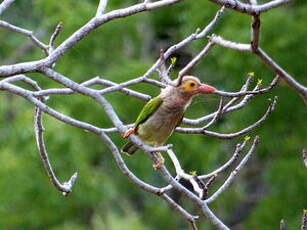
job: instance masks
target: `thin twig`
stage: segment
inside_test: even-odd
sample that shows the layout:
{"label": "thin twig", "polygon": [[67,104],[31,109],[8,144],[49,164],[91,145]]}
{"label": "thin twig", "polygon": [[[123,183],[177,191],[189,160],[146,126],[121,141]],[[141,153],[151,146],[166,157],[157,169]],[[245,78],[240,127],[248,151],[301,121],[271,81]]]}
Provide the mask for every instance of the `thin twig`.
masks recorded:
{"label": "thin twig", "polygon": [[242,160],[238,166],[232,171],[230,175],[221,187],[209,198],[205,200],[206,203],[210,203],[217,199],[219,195],[221,195],[230,185],[233,181],[237,174],[245,165],[251,156],[254,152],[259,142],[259,138],[260,137],[256,136],[251,147],[249,151],[246,155]]}
{"label": "thin twig", "polygon": [[208,37],[211,42],[218,45],[223,46],[223,47],[232,49],[240,51],[247,51],[251,52],[251,45],[249,44],[238,43],[227,40],[226,40],[220,36],[214,34]]}
{"label": "thin twig", "polygon": [[[172,149],[169,149],[167,152],[171,160],[175,167],[176,174],[176,178],[178,179],[182,178],[188,181],[192,184],[193,188],[193,190],[197,193],[200,198],[203,197],[204,192],[203,189],[202,184],[198,182],[199,179],[195,176],[185,173],[181,166],[179,161]],[[170,189],[173,187],[169,187],[166,189]],[[164,190],[166,190],[165,187]]]}
{"label": "thin twig", "polygon": [[52,35],[49,42],[49,51],[48,49],[49,54],[52,53],[55,48],[55,41],[58,36],[60,33],[63,27],[63,23],[61,22],[59,22],[56,27],[55,30]]}
{"label": "thin twig", "polygon": [[257,14],[253,15],[252,29],[252,31],[251,35],[252,33],[251,46],[253,52],[254,52],[258,49],[259,45],[260,28],[260,15],[258,14]]}
{"label": "thin twig", "polygon": [[[42,122],[42,110],[38,107],[36,107],[35,116],[34,126],[35,128],[35,133],[37,144],[42,161],[46,171],[51,181],[54,185],[59,191],[63,192],[63,195],[67,196],[72,190],[72,188],[77,178],[77,173],[74,173],[68,181],[61,184],[58,180],[54,172],[50,163],[47,151],[45,145],[44,140],[44,136],[43,134],[44,130]],[[11,84],[17,81],[21,81],[24,82],[29,85],[34,89],[37,90],[41,90],[41,89],[37,83],[31,79],[24,75],[16,75],[18,76],[11,77],[6,79],[2,81],[2,85],[4,81],[7,84]],[[37,99],[43,103],[45,98],[41,97]]]}
{"label": "thin twig", "polygon": [[0,16],[12,3],[16,0],[3,0],[3,1],[0,5]]}
{"label": "thin twig", "polygon": [[7,29],[24,35],[30,38],[34,45],[38,47],[44,51],[46,55],[47,53],[48,55],[48,46],[46,45],[37,38],[34,36],[32,31],[21,28],[11,24],[5,21],[0,20],[0,27],[2,27]]}
{"label": "thin twig", "polygon": [[[238,97],[234,97],[229,103],[231,104],[226,104],[224,107],[223,111],[223,115],[224,115],[231,112],[236,111],[242,108],[247,105],[250,100],[257,94],[249,94],[242,99],[242,101],[235,105],[231,106],[230,105],[234,103],[235,102],[240,98]],[[196,119],[192,119],[184,118],[182,123],[187,124],[192,126],[196,126],[204,122],[209,121],[215,116],[217,112],[213,112],[213,113],[206,115]],[[243,92],[247,91],[247,87],[246,90],[244,84],[239,92]],[[261,85],[257,84],[253,91],[258,91],[260,86]],[[251,80],[251,78],[248,83],[249,85]]]}
{"label": "thin twig", "polygon": [[[88,80],[82,83],[81,85],[87,87],[95,85],[98,85],[111,86],[106,89],[96,90],[95,91],[99,93],[105,94],[118,91],[123,93],[129,96],[133,96],[134,97],[145,101],[149,101],[151,98],[151,96],[124,87],[120,84],[113,82],[109,80],[103,79],[99,77],[95,77],[93,78]],[[51,95],[67,95],[76,93],[76,92],[68,88],[53,88],[51,89],[41,90],[34,92],[33,91],[33,95],[37,97]],[[115,89],[110,87],[117,87],[117,89],[118,90],[113,90]],[[122,87],[118,87],[119,85]]]}
{"label": "thin twig", "polygon": [[99,3],[96,14],[96,17],[99,16],[103,15],[105,11],[108,1],[109,0],[99,0]]}
{"label": "thin twig", "polygon": [[215,114],[215,115],[210,122],[203,127],[203,130],[207,130],[210,127],[220,118],[223,113],[223,97],[221,97],[220,100],[218,109]]}
{"label": "thin twig", "polygon": [[166,65],[165,61],[166,63],[164,56],[164,52],[162,48],[160,51],[160,59],[159,59],[161,62],[159,66],[159,68],[157,68],[157,71],[159,75],[161,82],[168,85],[172,85],[173,84],[171,80],[168,75],[168,71],[169,72],[167,68],[166,69]]}
{"label": "thin twig", "polygon": [[266,93],[276,86],[278,82],[280,77],[278,76],[273,79],[273,80],[267,88],[265,88],[257,90],[249,91],[231,92],[226,92],[217,90],[212,93],[215,94],[222,96],[229,97],[239,97],[251,94],[262,94]]}
{"label": "thin twig", "polygon": [[26,90],[20,87],[19,87],[5,82],[1,82],[3,83],[0,83],[0,90],[5,90],[9,92],[20,96],[24,98],[32,103],[46,113],[55,118],[65,123],[79,128],[96,134],[100,134],[102,130],[102,129],[99,128],[88,123],[72,118],[57,111],[48,106],[32,95],[32,91]]}
{"label": "thin twig", "polygon": [[[132,6],[125,8],[114,10],[100,16],[91,18],[88,22],[69,37],[60,45],[47,57],[44,59],[10,65],[6,65],[0,66],[0,77],[6,77],[18,74],[30,72],[35,72],[41,69],[52,66],[60,57],[85,37],[92,31],[96,29],[100,26],[113,20],[121,18],[126,17],[146,11],[150,11],[178,3],[184,0],[161,0],[150,3],[144,4],[145,3],[136,4]],[[46,50],[48,47],[46,45]]]}
{"label": "thin twig", "polygon": [[257,5],[257,3],[258,5],[257,0],[249,0],[249,3],[252,5]]}
{"label": "thin twig", "polygon": [[[249,86],[253,80],[254,76],[254,73],[248,73],[248,76],[244,85],[241,87],[240,92],[243,92],[247,91]],[[235,97],[231,99],[227,104],[223,106],[223,111],[225,111],[231,106],[239,100],[240,100],[241,97]],[[252,90],[255,91],[255,90],[256,89]],[[256,90],[258,90],[257,88]],[[257,85],[258,87],[258,84]]]}
{"label": "thin twig", "polygon": [[196,37],[198,40],[198,38],[202,38],[208,35],[209,33],[214,27],[220,19],[223,14],[224,14],[226,10],[225,6],[222,6],[220,10],[218,10],[216,14],[215,15],[215,16],[210,22]]}
{"label": "thin twig", "polygon": [[237,0],[209,0],[215,3],[240,12],[252,15],[261,13],[277,7],[288,3],[292,1],[294,0],[274,0],[267,3],[265,3],[261,5],[250,5],[246,3],[243,3]]}
{"label": "thin twig", "polygon": [[191,134],[202,134],[215,137],[221,139],[231,139],[245,134],[256,128],[262,124],[265,120],[267,120],[271,113],[274,111],[277,100],[277,97],[274,97],[274,99],[270,101],[269,107],[268,108],[266,112],[263,116],[263,117],[251,125],[237,132],[235,132],[227,134],[215,132],[207,130],[205,130],[202,128],[184,128],[180,127],[176,128],[176,132]]}
{"label": "thin twig", "polygon": [[255,54],[259,56],[262,60],[265,63],[278,75],[286,82],[298,92],[303,98],[306,103],[307,101],[307,87],[303,85],[298,82],[288,73],[276,63],[273,59],[269,57],[267,53],[266,53],[260,48],[259,47],[255,53]]}
{"label": "thin twig", "polygon": [[42,111],[38,108],[36,108],[35,115],[35,123],[34,121],[35,127],[35,133],[37,144],[42,161],[44,165],[46,171],[51,181],[56,188],[63,193],[64,197],[68,195],[72,192],[72,188],[77,179],[78,175],[76,171],[68,181],[61,184],[57,178],[52,168],[48,155],[44,142],[44,137],[43,133],[44,129],[42,123]]}
{"label": "thin twig", "polygon": [[[213,36],[209,37],[210,41],[218,45],[228,48],[241,51],[245,51],[252,52],[259,56],[261,60],[265,63],[279,76],[292,87],[302,96],[305,102],[307,102],[307,87],[301,84],[297,81],[288,73],[281,67],[267,54],[259,47],[254,44],[254,48],[252,48],[252,46],[253,45],[236,43],[231,41],[226,40],[220,36],[212,35]],[[258,33],[256,30],[254,33]]]}
{"label": "thin twig", "polygon": [[[36,61],[3,66],[0,67],[0,77],[7,77],[5,80],[0,81],[0,89],[20,96],[31,102],[37,107],[35,119],[37,141],[45,167],[54,184],[60,185],[60,189],[66,189],[66,193],[71,191],[72,184],[75,182],[76,176],[75,174],[67,184],[62,185],[57,181],[50,164],[44,142],[42,119],[42,111],[66,123],[88,131],[100,136],[107,145],[121,170],[132,181],[143,189],[159,196],[182,215],[191,225],[193,229],[197,229],[195,221],[197,217],[192,215],[168,196],[165,192],[172,188],[184,195],[201,209],[202,213],[219,229],[228,230],[229,228],[208,208],[207,203],[212,202],[229,186],[239,170],[243,167],[250,156],[254,151],[258,142],[258,137],[254,138],[254,143],[247,154],[221,187],[208,199],[203,201],[208,192],[208,188],[215,178],[215,174],[223,171],[231,166],[245,146],[247,138],[242,144],[238,145],[232,157],[223,165],[216,170],[206,175],[196,176],[185,173],[170,145],[154,147],[148,145],[135,135],[131,134],[128,138],[153,159],[155,158],[153,152],[161,151],[168,152],[178,174],[174,178],[164,165],[158,170],[168,184],[162,188],[155,187],[141,180],[132,173],[123,160],[117,147],[106,133],[113,132],[125,132],[130,125],[124,125],[110,103],[105,99],[103,95],[111,92],[120,91],[130,96],[134,96],[143,100],[148,100],[150,96],[126,88],[130,86],[141,83],[148,83],[162,88],[170,82],[161,83],[148,77],[160,67],[161,79],[168,79],[169,70],[164,66],[165,60],[177,50],[189,44],[196,39],[204,38],[217,22],[224,11],[225,7],[231,7],[236,10],[253,15],[255,24],[259,13],[289,2],[291,0],[277,0],[261,5],[250,5],[232,0],[211,0],[224,6],[217,13],[212,21],[201,31],[200,29],[180,42],[170,47],[165,53],[161,52],[160,57],[142,76],[119,84],[104,79],[94,78],[80,84],[49,68],[64,54],[92,31],[109,21],[128,16],[145,11],[149,11],[177,3],[184,0],[162,0],[153,2],[147,1],[125,8],[104,13],[107,4],[107,0],[100,0],[96,16],[74,33],[65,41],[53,50],[54,46],[54,41],[60,29],[56,29],[51,38],[48,47],[33,36],[32,32],[0,21],[7,28],[30,37],[35,44],[42,49],[49,48],[49,54],[47,58]],[[71,94],[78,93],[91,98],[99,104],[113,124],[112,128],[100,128],[85,122],[79,121],[63,114],[49,107],[44,101],[43,96],[55,94]],[[224,107],[221,99],[218,111],[196,120],[206,121],[212,119],[208,124],[199,129],[203,135],[205,131],[214,136],[213,132],[205,130],[210,126],[223,114],[236,110],[245,106],[254,95],[270,91],[278,82],[275,78],[268,88],[260,89],[258,84],[252,91],[247,91],[250,83],[249,77],[239,92],[232,93],[217,91],[219,95],[233,97]],[[229,48],[252,52],[261,57],[262,51],[259,47],[259,27],[253,26],[252,44],[243,44],[231,42],[216,36],[211,36],[208,45],[181,71],[181,75],[185,74],[202,58],[207,54],[213,44],[218,44]],[[8,77],[17,74],[26,72],[40,72],[55,81],[68,88],[41,90],[35,82],[26,76],[20,76]],[[227,138],[231,136],[241,135],[257,127],[268,117],[275,107],[276,99],[274,99],[263,117],[258,121],[237,133],[227,134],[219,134]],[[34,92],[15,85],[15,81],[22,81],[33,86]],[[189,181],[193,187],[193,191],[190,191],[178,182],[179,177]],[[110,87],[100,90],[87,87],[95,84],[106,85]],[[211,178],[205,183],[200,179]],[[242,98],[238,104],[232,105]]]}
{"label": "thin twig", "polygon": [[106,134],[102,133],[100,136],[106,144],[110,150],[119,167],[123,173],[125,175],[134,183],[141,188],[149,192],[159,196],[165,200],[167,202],[177,211],[188,221],[195,224],[195,220],[199,218],[195,216],[194,216],[189,213],[177,203],[166,194],[163,192],[162,194],[160,189],[144,182],[135,176],[129,169],[126,165],[122,158],[120,153],[117,147],[113,142]]}
{"label": "thin twig", "polygon": [[204,187],[204,193],[202,198],[203,200],[207,199],[209,192],[209,188],[213,183],[218,175],[219,174],[214,174],[214,175],[210,177],[208,181],[206,183]]}
{"label": "thin twig", "polygon": [[217,169],[213,171],[208,174],[198,176],[200,177],[198,178],[203,180],[209,178],[213,176],[221,173],[228,169],[238,158],[240,154],[244,149],[248,140],[250,139],[246,138],[242,144],[237,144],[236,148],[232,156],[227,162]]}
{"label": "thin twig", "polygon": [[214,43],[210,42],[203,48],[203,50],[196,55],[183,69],[179,72],[179,76],[182,77],[188,73],[200,60],[208,54],[212,47],[213,47]]}

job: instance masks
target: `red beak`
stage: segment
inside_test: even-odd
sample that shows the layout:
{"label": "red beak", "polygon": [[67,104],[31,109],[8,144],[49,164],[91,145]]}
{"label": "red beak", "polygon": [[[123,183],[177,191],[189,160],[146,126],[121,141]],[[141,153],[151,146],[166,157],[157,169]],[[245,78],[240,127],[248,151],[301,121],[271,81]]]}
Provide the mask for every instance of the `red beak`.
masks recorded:
{"label": "red beak", "polygon": [[204,94],[208,94],[212,93],[217,89],[212,86],[204,84],[201,84],[198,88],[198,92]]}

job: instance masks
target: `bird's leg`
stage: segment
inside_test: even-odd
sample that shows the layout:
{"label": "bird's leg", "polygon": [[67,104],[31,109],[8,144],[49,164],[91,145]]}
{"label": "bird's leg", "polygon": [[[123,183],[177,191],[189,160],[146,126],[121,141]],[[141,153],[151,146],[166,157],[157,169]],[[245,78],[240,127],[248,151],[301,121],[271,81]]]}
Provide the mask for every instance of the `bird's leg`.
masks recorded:
{"label": "bird's leg", "polygon": [[132,133],[135,133],[135,128],[134,127],[129,129],[124,133],[123,132],[122,137],[125,138],[129,137]]}
{"label": "bird's leg", "polygon": [[155,152],[154,154],[156,155],[157,159],[157,160],[153,165],[153,166],[155,170],[159,169],[163,166],[165,161],[163,156],[162,156],[161,152]]}

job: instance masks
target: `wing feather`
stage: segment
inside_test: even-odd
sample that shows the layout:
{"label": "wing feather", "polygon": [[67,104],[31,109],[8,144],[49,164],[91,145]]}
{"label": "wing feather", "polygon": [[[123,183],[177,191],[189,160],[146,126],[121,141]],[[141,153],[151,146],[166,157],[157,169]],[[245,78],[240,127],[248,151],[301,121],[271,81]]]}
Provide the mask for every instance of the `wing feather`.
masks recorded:
{"label": "wing feather", "polygon": [[143,123],[159,108],[163,101],[161,97],[156,97],[152,99],[143,107],[143,108],[137,118],[135,122],[135,128],[137,129],[139,125]]}

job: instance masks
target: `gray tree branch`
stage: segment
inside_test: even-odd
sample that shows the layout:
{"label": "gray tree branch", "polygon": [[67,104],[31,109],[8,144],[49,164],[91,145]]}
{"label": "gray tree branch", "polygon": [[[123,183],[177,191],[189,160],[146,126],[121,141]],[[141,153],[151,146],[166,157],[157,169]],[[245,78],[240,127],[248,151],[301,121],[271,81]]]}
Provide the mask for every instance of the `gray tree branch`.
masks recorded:
{"label": "gray tree branch", "polygon": [[[132,96],[145,101],[150,100],[150,96],[127,87],[141,83],[147,83],[157,87],[164,88],[169,81],[161,82],[161,79],[168,79],[170,68],[164,66],[166,60],[176,51],[199,39],[205,38],[217,23],[227,7],[243,13],[251,14],[253,18],[251,38],[251,44],[242,44],[229,41],[214,35],[210,36],[208,45],[203,48],[180,72],[178,81],[206,56],[214,45],[219,45],[236,50],[253,52],[257,55],[276,73],[306,98],[306,88],[298,83],[266,54],[259,48],[260,28],[260,13],[290,2],[292,0],[275,0],[258,6],[256,0],[251,0],[251,5],[234,0],[210,0],[223,6],[208,25],[192,34],[160,54],[160,58],[141,76],[128,81],[117,83],[97,77],[88,80],[80,84],[55,71],[51,68],[63,55],[91,32],[100,26],[113,20],[133,15],[142,12],[150,11],[178,3],[184,0],[163,0],[152,2],[146,0],[139,4],[105,13],[108,0],[100,0],[95,16],[58,46],[55,48],[55,41],[62,27],[61,23],[57,26],[47,45],[41,42],[30,31],[0,20],[0,26],[29,37],[33,43],[44,51],[47,57],[34,61],[0,66],[0,78],[4,78],[0,83],[0,90],[9,92],[24,98],[36,107],[35,122],[36,139],[44,166],[52,182],[58,189],[66,194],[70,193],[78,175],[73,175],[68,182],[61,184],[56,177],[50,163],[44,141],[42,115],[44,113],[67,124],[86,130],[100,137],[110,150],[120,170],[135,184],[142,189],[158,196],[163,199],[191,224],[192,229],[197,230],[196,221],[199,217],[189,213],[185,208],[174,201],[167,193],[171,189],[178,191],[194,204],[209,221],[219,229],[225,230],[229,229],[211,210],[207,205],[219,197],[229,186],[254,152],[259,141],[259,137],[255,137],[253,144],[249,150],[221,187],[207,199],[209,187],[216,178],[216,174],[224,172],[236,161],[246,145],[248,138],[246,138],[242,144],[238,144],[231,158],[216,170],[200,176],[192,175],[185,172],[171,145],[156,147],[149,146],[135,135],[131,134],[128,138],[147,154],[154,162],[156,158],[154,152],[167,152],[175,168],[177,174],[173,177],[166,166],[162,166],[158,171],[167,184],[161,188],[153,186],[140,179],[128,168],[121,155],[118,148],[107,134],[114,132],[124,133],[130,125],[124,125],[110,102],[103,95],[120,91],[127,96]],[[177,128],[176,131],[187,133],[200,133],[219,138],[233,138],[247,133],[260,125],[267,119],[274,109],[276,102],[276,98],[270,102],[269,108],[262,118],[246,128],[238,132],[227,134],[216,133],[208,130],[221,116],[244,107],[256,95],[271,91],[278,82],[277,76],[268,87],[261,89],[260,84],[256,85],[253,90],[248,90],[251,83],[252,73],[238,92],[226,92],[219,90],[215,92],[221,99],[218,109],[214,113],[195,119],[184,119],[184,124],[197,125],[209,120],[209,123],[200,128]],[[45,100],[47,96],[68,94],[80,94],[88,97],[95,101],[99,107],[103,110],[112,123],[114,127],[98,127],[87,122],[70,117],[48,106]],[[46,77],[53,81],[60,83],[64,88],[41,89],[34,80],[24,75],[16,75],[29,72],[40,72],[42,77]],[[180,177],[192,183],[193,191],[189,190],[177,181]],[[5,0],[0,5],[0,15],[13,1]],[[161,76],[159,81],[148,77],[158,69]],[[15,85],[16,81],[21,81],[31,86],[32,90]],[[94,85],[101,85],[108,87],[100,89],[89,88]],[[222,97],[232,97],[224,106]]]}
{"label": "gray tree branch", "polygon": [[16,0],[3,0],[3,1],[0,5],[0,16],[12,3]]}

